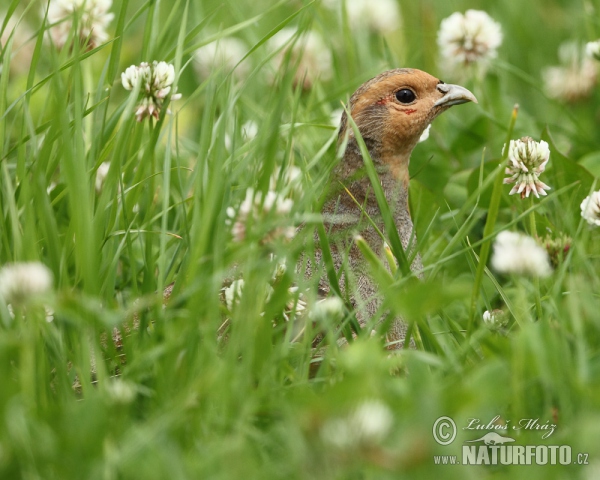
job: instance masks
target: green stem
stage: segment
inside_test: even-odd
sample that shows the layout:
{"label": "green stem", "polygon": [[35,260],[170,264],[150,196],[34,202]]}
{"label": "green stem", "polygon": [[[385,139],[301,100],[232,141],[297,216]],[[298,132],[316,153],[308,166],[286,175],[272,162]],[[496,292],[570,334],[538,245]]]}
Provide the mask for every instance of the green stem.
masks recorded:
{"label": "green stem", "polygon": [[[530,235],[535,238],[537,238],[537,233],[535,216],[535,212],[536,211],[532,210],[529,215],[530,229]],[[530,199],[530,204],[531,208],[533,208],[535,204],[534,205],[534,200],[532,196]]]}
{"label": "green stem", "polygon": [[[534,285],[535,294],[535,304],[537,319],[541,319],[542,315],[541,298],[540,293],[540,289],[539,278],[535,277],[533,281]],[[532,237],[537,239],[537,233],[535,215],[535,210],[532,210],[529,215],[530,227],[530,233]],[[534,207],[534,200],[531,196],[530,201],[531,207]]]}
{"label": "green stem", "polygon": [[[514,105],[507,133],[507,137],[503,154],[496,173],[496,177],[494,181],[492,195],[486,223],[484,229],[483,237],[486,238],[491,236],[494,230],[499,210],[500,202],[502,194],[502,189],[504,173],[503,167],[508,156],[508,147],[516,121],[518,113],[518,105]],[[475,315],[485,268],[490,253],[491,245],[491,238],[482,244],[472,293],[470,311],[467,334],[471,334],[475,325]]]}

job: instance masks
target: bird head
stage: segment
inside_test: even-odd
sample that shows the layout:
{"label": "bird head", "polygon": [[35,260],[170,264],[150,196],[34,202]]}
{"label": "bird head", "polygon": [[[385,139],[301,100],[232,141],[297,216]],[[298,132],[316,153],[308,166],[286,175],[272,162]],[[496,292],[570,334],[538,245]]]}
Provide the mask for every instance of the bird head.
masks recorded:
{"label": "bird head", "polygon": [[[475,96],[462,86],[447,84],[425,72],[415,69],[395,69],[383,73],[363,84],[350,98],[349,110],[366,144],[375,163],[389,166],[393,175],[407,183],[408,179],[408,163],[411,153],[423,132],[438,115],[454,105],[469,102],[477,102]],[[351,141],[348,147],[352,147],[353,132],[348,124],[345,112],[341,120],[340,138],[344,138],[347,130]],[[355,145],[347,154],[357,153],[357,149]]]}

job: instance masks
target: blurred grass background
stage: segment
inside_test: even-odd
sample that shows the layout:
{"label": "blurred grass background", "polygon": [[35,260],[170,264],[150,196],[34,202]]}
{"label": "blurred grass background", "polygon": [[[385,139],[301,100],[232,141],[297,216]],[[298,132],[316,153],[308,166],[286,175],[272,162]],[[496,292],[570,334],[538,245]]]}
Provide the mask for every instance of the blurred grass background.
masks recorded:
{"label": "blurred grass background", "polygon": [[[43,301],[13,313],[0,301],[0,478],[54,479],[85,478],[432,478],[597,478],[600,459],[600,398],[598,233],[582,223],[578,207],[600,174],[599,94],[597,85],[582,101],[570,102],[544,92],[542,69],[559,63],[558,48],[565,41],[585,42],[597,39],[600,2],[544,0],[491,2],[475,1],[397,1],[401,16],[397,28],[383,35],[364,26],[355,27],[319,1],[113,1],[108,42],[88,52],[77,45],[59,50],[44,40],[43,2],[13,1],[2,7],[5,15],[0,86],[0,263],[39,260],[53,271],[55,288]],[[478,95],[479,105],[452,109],[434,122],[430,139],[418,145],[411,160],[411,207],[427,272],[424,283],[392,285],[393,309],[433,333],[437,342],[390,357],[378,337],[360,336],[345,349],[330,345],[316,374],[309,336],[291,343],[297,333],[281,315],[285,305],[298,299],[288,288],[297,284],[313,307],[318,278],[306,279],[294,267],[312,248],[312,229],[336,154],[332,115],[360,84],[384,70],[399,67],[420,68],[449,82],[460,83]],[[500,157],[514,103],[521,105],[513,138],[525,135],[549,140],[552,152],[546,178],[553,191],[535,204],[538,234],[569,235],[571,248],[551,278],[539,282],[486,274],[476,312],[503,307],[512,318],[505,332],[491,331],[479,319],[473,332],[466,332],[478,249],[469,247],[481,239],[491,192],[489,180]],[[475,433],[461,430],[452,447],[435,444],[431,426],[443,414],[466,426],[469,418],[539,419],[559,425],[547,441],[537,431],[515,433],[519,444],[570,444],[574,453],[586,452],[594,466],[479,467],[434,465],[433,455],[459,455],[461,443]],[[437,32],[442,19],[470,8],[484,10],[503,27],[504,41],[487,74],[481,78],[446,78],[439,66]],[[294,196],[293,222],[308,224],[291,242],[261,242],[277,219],[255,226],[243,242],[232,242],[226,209],[240,204],[248,187],[266,190],[272,173],[295,165],[302,171],[303,194]],[[181,97],[159,121],[137,123],[132,115],[137,101],[121,86],[120,73],[130,65],[155,60],[174,63]],[[318,32],[333,62],[304,88],[298,88],[298,59],[288,55],[277,72],[268,43],[277,30],[291,26]],[[390,430],[380,442],[343,448],[327,442],[322,432],[330,422],[347,416],[366,400],[378,400],[394,414]],[[192,54],[197,48],[230,36],[240,39],[249,55],[236,69],[214,67],[208,76],[196,73]],[[497,228],[530,231],[523,212],[533,204],[509,196],[505,186]],[[246,283],[240,302],[229,310],[221,300],[223,281],[242,277]],[[176,279],[174,294],[165,309],[157,292]],[[100,188],[96,189],[96,171],[106,161],[111,167]],[[273,255],[288,266],[275,282]],[[542,298],[543,316],[534,322],[535,293]],[[251,139],[241,127],[251,120],[259,127]],[[110,338],[115,326],[124,333],[118,349]],[[226,340],[216,337],[229,318]],[[53,311],[53,321],[45,321],[44,305]],[[125,329],[136,315],[139,329]]]}

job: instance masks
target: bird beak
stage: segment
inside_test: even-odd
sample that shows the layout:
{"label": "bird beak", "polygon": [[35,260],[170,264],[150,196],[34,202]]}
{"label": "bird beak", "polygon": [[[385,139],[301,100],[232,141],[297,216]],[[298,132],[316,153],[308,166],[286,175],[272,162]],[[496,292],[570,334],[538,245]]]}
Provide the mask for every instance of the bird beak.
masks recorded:
{"label": "bird beak", "polygon": [[444,96],[435,102],[434,106],[443,106],[447,107],[460,104],[466,103],[470,101],[478,104],[478,102],[475,96],[467,89],[458,85],[441,83],[437,85],[437,90],[441,92]]}

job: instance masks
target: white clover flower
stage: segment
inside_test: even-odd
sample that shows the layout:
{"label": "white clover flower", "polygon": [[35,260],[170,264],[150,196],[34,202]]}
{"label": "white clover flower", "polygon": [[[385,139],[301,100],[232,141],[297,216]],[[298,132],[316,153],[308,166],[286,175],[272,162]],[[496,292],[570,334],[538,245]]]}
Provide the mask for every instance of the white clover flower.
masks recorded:
{"label": "white clover flower", "polygon": [[326,7],[342,11],[342,4],[345,3],[345,8],[349,25],[353,30],[367,27],[373,31],[381,34],[391,32],[399,28],[400,24],[400,11],[397,1],[393,0],[326,0],[324,3]]}
{"label": "white clover flower", "polygon": [[483,314],[483,316],[482,316],[485,323],[489,324],[490,323],[494,323],[495,319],[495,314],[494,314],[491,312],[486,310]]}
{"label": "white clover flower", "polygon": [[[237,279],[232,282],[229,286],[223,289],[225,301],[227,307],[230,312],[234,310],[237,304],[239,305],[244,291],[245,283],[243,279]],[[266,285],[266,290],[264,299],[265,303],[269,301],[274,291],[271,285]],[[263,311],[260,315],[264,315]]]}
{"label": "white clover flower", "polygon": [[[250,142],[257,136],[258,132],[258,124],[252,120],[248,120],[240,127],[240,131],[242,139],[246,142]],[[233,146],[232,136],[228,133],[225,133],[224,138],[224,143],[227,150],[231,150]]]}
{"label": "white clover flower", "polygon": [[[136,120],[141,123],[145,118],[152,117],[158,120],[164,101],[172,90],[172,85],[175,79],[175,71],[173,65],[163,61],[159,62],[155,61],[150,64],[144,61],[138,66],[133,65],[127,68],[121,75],[122,86],[127,90],[133,90],[136,86],[140,85],[140,94],[142,98],[135,111]],[[178,100],[182,95],[175,93],[170,96],[171,101]]]}
{"label": "white clover flower", "polygon": [[437,40],[444,67],[451,73],[470,65],[478,65],[484,71],[489,61],[497,56],[497,49],[501,45],[503,37],[500,24],[496,22],[484,11],[472,10],[467,10],[465,14],[455,12],[441,22]]}
{"label": "white clover flower", "polygon": [[237,279],[231,283],[231,285],[224,290],[224,295],[227,307],[229,311],[233,311],[233,306],[239,304],[243,292],[244,284],[244,279]]}
{"label": "white clover flower", "polygon": [[241,127],[241,134],[245,141],[251,141],[257,136],[259,127],[257,123],[252,120],[247,120]]}
{"label": "white clover flower", "polygon": [[279,192],[285,195],[290,195],[297,198],[303,194],[302,178],[303,178],[302,172],[298,167],[290,166],[283,170],[283,175],[281,167],[276,168],[270,179],[270,190]]}
{"label": "white clover flower", "polygon": [[421,135],[418,141],[420,143],[425,141],[429,138],[430,134],[431,124],[427,126],[427,127]]}
{"label": "white clover flower", "polygon": [[508,323],[508,318],[505,312],[499,309],[495,309],[490,312],[486,310],[483,314],[482,318],[487,327],[491,329],[498,329],[504,326]]}
{"label": "white clover flower", "polygon": [[547,251],[536,242],[534,238],[515,232],[504,231],[499,233],[494,244],[494,250],[491,262],[493,268],[500,273],[507,274],[513,274],[540,277],[548,277],[552,272]]}
{"label": "white clover flower", "polygon": [[77,35],[81,41],[88,41],[88,48],[94,48],[108,39],[106,29],[114,17],[114,13],[108,13],[112,5],[112,0],[51,0],[48,11],[48,22],[52,25],[49,30],[51,38],[58,48],[62,48],[67,41],[70,33],[76,22],[78,30]]}
{"label": "white clover flower", "polygon": [[[302,174],[299,168],[291,166],[287,168],[282,177],[280,168],[276,169],[270,180],[270,187],[263,199],[263,192],[255,192],[253,188],[248,188],[244,199],[237,210],[231,207],[226,210],[228,223],[232,223],[232,233],[235,241],[240,242],[245,239],[249,222],[258,224],[270,216],[280,220],[287,218],[291,212],[294,204],[293,200],[288,196],[300,195],[302,191],[301,179]],[[295,228],[291,226],[280,226],[271,231],[264,240],[268,241],[276,238],[291,239],[295,234]]]}
{"label": "white clover flower", "polygon": [[518,140],[510,140],[508,156],[508,165],[505,172],[509,177],[504,179],[504,184],[510,184],[515,183],[509,194],[519,193],[522,198],[529,197],[531,191],[538,199],[540,195],[547,195],[545,191],[552,188],[539,180],[539,175],[544,172],[546,164],[549,160],[550,152],[547,142],[543,141],[537,142],[529,137],[524,137]]}
{"label": "white clover flower", "polygon": [[250,64],[246,61],[238,65],[248,51],[246,44],[241,39],[230,37],[225,37],[203,46],[196,50],[194,54],[194,61],[193,65],[197,74],[201,78],[207,78],[216,70],[223,69],[227,73],[235,68],[234,74],[238,79],[243,78],[250,72]]}
{"label": "white clover flower", "polygon": [[[0,38],[0,50],[2,52],[12,34],[12,49],[10,58],[5,53],[3,58],[0,62],[0,74],[4,64],[8,65],[11,72],[18,74],[22,74],[29,71],[34,50],[35,42],[30,39],[36,35],[25,21],[19,21],[19,17],[15,12],[8,20],[7,24]],[[0,10],[0,19],[5,20],[7,15],[5,11]]]}
{"label": "white clover flower", "polygon": [[329,323],[333,323],[343,318],[345,309],[343,301],[337,297],[329,297],[322,300],[318,301],[310,311],[310,317],[316,321],[323,320]]}
{"label": "white clover flower", "polygon": [[558,56],[561,65],[545,68],[542,73],[545,92],[549,97],[564,101],[571,102],[577,101],[588,97],[596,83],[598,69],[595,61],[585,55],[582,46],[575,42],[565,42],[559,48]]}
{"label": "white clover flower", "polygon": [[272,51],[277,51],[277,53],[273,58],[273,66],[275,70],[281,69],[287,52],[291,47],[290,66],[298,65],[295,75],[295,80],[296,84],[301,84],[303,88],[308,89],[319,78],[325,80],[330,79],[332,74],[331,70],[332,64],[331,54],[329,50],[318,33],[314,31],[301,32],[298,37],[298,32],[296,28],[289,27],[281,30],[269,40],[269,46]]}
{"label": "white clover flower", "polygon": [[370,400],[363,403],[346,417],[333,419],[326,422],[321,429],[321,437],[327,443],[341,450],[380,444],[385,438],[389,432],[393,424],[394,419],[393,414],[387,405],[377,400]]}
{"label": "white clover flower", "polygon": [[590,42],[588,42],[585,47],[586,55],[590,58],[592,58],[596,60],[600,60],[600,39]]}
{"label": "white clover flower", "polygon": [[[233,222],[232,231],[234,241],[241,242],[246,238],[248,222],[257,223],[269,216],[273,215],[282,219],[286,218],[292,210],[293,202],[291,199],[283,197],[280,193],[272,191],[268,191],[263,200],[262,192],[255,192],[253,188],[248,188],[244,199],[236,211],[234,208],[230,207],[226,211],[229,222]],[[270,232],[264,240],[267,241],[277,238],[290,239],[295,235],[295,228],[291,226],[276,227],[276,228]]]}
{"label": "white clover flower", "polygon": [[17,304],[25,303],[28,299],[47,293],[52,287],[53,281],[53,276],[50,270],[44,264],[37,262],[22,262],[5,265],[0,270],[0,296],[4,299],[6,303]]}
{"label": "white clover flower", "polygon": [[591,225],[600,226],[600,191],[596,191],[589,196],[584,199],[580,205],[582,217]]}
{"label": "white clover flower", "polygon": [[121,380],[120,378],[115,378],[109,380],[106,384],[105,388],[111,401],[116,404],[120,404],[125,405],[130,403],[136,398],[136,390],[135,385],[128,381]]}
{"label": "white clover flower", "polygon": [[110,168],[110,162],[103,162],[98,168],[96,172],[95,185],[96,192],[100,192],[101,190],[107,175]]}

